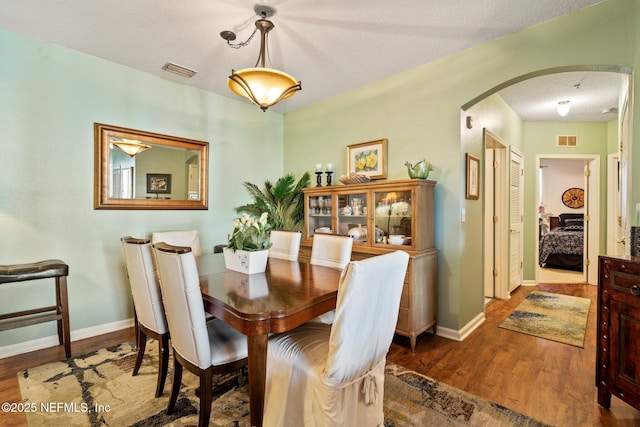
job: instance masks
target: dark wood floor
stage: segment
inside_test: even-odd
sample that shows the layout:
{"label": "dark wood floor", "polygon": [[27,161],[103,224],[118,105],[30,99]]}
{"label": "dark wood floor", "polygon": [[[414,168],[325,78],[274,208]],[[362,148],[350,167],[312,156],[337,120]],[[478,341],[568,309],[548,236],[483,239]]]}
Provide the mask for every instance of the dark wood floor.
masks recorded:
{"label": "dark wood floor", "polygon": [[[607,411],[597,406],[595,385],[596,299],[596,287],[587,285],[554,285],[520,288],[514,292],[510,300],[494,302],[486,308],[486,322],[462,342],[456,342],[426,333],[420,336],[415,354],[410,353],[408,340],[402,337],[395,338],[388,356],[389,360],[486,399],[498,403],[552,425],[563,426],[640,426],[640,412],[613,397],[611,410]],[[499,324],[531,291],[535,289],[591,298],[592,303],[588,324],[588,330],[584,349],[537,338],[498,328]],[[61,346],[0,360],[0,402],[20,402],[21,398],[16,375],[17,371],[65,358]],[[72,343],[73,355],[134,339],[133,330],[128,329]],[[0,426],[26,426],[24,414],[11,414],[0,412]]]}

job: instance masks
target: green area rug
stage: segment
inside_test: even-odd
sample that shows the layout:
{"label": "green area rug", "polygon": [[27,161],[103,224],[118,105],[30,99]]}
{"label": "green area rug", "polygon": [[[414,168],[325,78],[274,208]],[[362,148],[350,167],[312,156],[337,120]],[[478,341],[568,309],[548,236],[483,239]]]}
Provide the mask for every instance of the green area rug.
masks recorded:
{"label": "green area rug", "polygon": [[591,299],[559,294],[533,291],[518,306],[498,327],[584,348],[584,342]]}
{"label": "green area rug", "polygon": [[[197,424],[198,400],[198,378],[185,370],[183,377],[183,386],[179,397],[175,414],[168,416],[165,411],[171,388],[171,367],[163,397],[154,398],[157,363],[157,346],[150,342],[139,374],[135,378],[131,376],[135,358],[134,343],[126,343],[84,355],[18,372],[18,378],[25,407],[30,409],[27,415],[28,426],[184,426]],[[388,363],[385,376],[384,406],[386,427],[419,426],[544,426],[537,421],[504,407],[476,397],[394,364]],[[215,383],[210,426],[249,426],[247,384],[239,375],[219,376]]]}

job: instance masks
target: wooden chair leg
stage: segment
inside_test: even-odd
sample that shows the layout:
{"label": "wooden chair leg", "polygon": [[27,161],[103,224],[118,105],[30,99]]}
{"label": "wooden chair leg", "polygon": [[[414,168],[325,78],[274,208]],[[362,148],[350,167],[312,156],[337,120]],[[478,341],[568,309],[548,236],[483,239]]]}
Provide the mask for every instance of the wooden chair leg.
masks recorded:
{"label": "wooden chair leg", "polygon": [[132,376],[136,376],[140,368],[143,358],[146,346],[147,337],[138,325],[138,332],[136,340],[138,344],[137,355],[135,365],[133,371]]}
{"label": "wooden chair leg", "polygon": [[167,409],[167,413],[170,414],[174,411],[177,399],[180,389],[181,385],[182,371],[183,370],[182,366],[178,361],[175,356],[175,349],[173,358],[174,362],[174,371],[172,389]]}
{"label": "wooden chair leg", "polygon": [[136,349],[139,345],[139,330],[140,326],[138,321],[137,314],[135,307],[135,305],[133,309],[134,319],[134,332],[136,343]]}
{"label": "wooden chair leg", "polygon": [[57,321],[57,324],[59,343],[64,346],[66,358],[71,357],[71,345],[70,334],[69,313],[68,302],[67,283],[66,276],[61,276],[55,278],[56,288],[56,295],[57,313],[63,317]]}
{"label": "wooden chair leg", "polygon": [[157,383],[156,392],[156,397],[160,397],[163,393],[163,391],[167,375],[169,359],[169,334],[165,332],[158,341],[159,353],[158,379]]}
{"label": "wooden chair leg", "polygon": [[212,367],[210,367],[200,373],[200,400],[199,423],[198,422],[199,427],[208,427],[211,412],[213,381],[213,371]]}

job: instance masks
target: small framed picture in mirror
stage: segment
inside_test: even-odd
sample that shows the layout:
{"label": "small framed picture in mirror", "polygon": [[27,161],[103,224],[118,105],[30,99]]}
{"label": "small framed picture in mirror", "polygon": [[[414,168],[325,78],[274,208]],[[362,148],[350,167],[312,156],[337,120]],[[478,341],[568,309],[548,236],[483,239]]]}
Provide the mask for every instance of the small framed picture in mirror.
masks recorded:
{"label": "small framed picture in mirror", "polygon": [[146,192],[150,194],[171,194],[171,174],[147,174],[147,188]]}

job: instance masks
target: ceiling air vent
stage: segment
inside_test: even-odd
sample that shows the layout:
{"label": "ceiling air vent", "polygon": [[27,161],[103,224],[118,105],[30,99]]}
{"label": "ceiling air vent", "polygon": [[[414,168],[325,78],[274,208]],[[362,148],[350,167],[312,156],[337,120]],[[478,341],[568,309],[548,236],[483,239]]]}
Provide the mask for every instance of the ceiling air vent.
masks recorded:
{"label": "ceiling air vent", "polygon": [[172,63],[166,63],[162,68],[162,69],[175,74],[179,75],[183,77],[190,78],[194,76],[198,72],[188,68]]}
{"label": "ceiling air vent", "polygon": [[577,136],[573,135],[558,135],[557,138],[557,147],[577,147]]}

